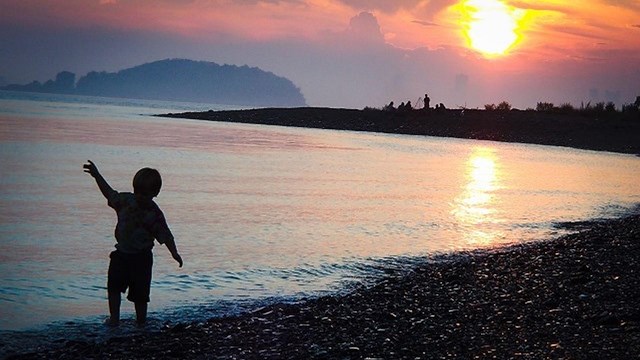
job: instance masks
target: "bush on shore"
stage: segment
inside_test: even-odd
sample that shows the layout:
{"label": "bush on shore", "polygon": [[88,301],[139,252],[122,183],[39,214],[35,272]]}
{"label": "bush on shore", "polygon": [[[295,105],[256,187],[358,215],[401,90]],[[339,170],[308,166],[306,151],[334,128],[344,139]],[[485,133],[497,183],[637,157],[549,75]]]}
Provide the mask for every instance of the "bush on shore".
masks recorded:
{"label": "bush on shore", "polygon": [[579,108],[574,107],[571,103],[564,103],[558,106],[557,106],[550,102],[538,102],[534,111],[543,112],[565,114],[578,114],[586,116],[605,117],[609,117],[622,114],[624,119],[640,119],[640,97],[638,97],[635,103],[625,104],[618,110],[613,102],[598,102],[594,104],[582,102]]}

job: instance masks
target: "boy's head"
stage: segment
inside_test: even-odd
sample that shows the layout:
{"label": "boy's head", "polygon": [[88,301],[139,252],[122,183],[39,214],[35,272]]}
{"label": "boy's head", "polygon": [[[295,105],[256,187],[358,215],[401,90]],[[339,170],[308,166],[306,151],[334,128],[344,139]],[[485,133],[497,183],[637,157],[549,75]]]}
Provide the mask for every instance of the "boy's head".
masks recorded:
{"label": "boy's head", "polygon": [[148,168],[141,168],[135,175],[133,179],[133,183],[134,193],[138,195],[142,195],[152,197],[156,197],[159,193],[162,185],[162,181],[161,177],[159,173],[156,169]]}

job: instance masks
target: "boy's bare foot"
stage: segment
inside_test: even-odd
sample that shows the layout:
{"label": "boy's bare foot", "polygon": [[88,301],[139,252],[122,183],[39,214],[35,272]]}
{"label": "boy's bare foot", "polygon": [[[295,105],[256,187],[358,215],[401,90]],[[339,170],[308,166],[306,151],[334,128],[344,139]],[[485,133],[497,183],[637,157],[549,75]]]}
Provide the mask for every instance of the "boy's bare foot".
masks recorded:
{"label": "boy's bare foot", "polygon": [[111,327],[117,327],[119,324],[119,320],[114,320],[110,317],[108,317],[104,322],[105,325]]}

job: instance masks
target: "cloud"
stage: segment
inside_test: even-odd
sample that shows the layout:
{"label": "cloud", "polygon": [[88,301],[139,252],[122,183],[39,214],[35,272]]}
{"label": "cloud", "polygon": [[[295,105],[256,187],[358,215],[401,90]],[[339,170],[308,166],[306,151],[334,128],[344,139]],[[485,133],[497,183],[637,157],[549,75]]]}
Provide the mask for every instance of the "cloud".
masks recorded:
{"label": "cloud", "polygon": [[371,12],[362,12],[351,19],[349,24],[348,33],[351,36],[356,40],[372,43],[379,43],[384,41],[384,37],[382,33],[376,17]]}
{"label": "cloud", "polygon": [[387,14],[392,14],[402,10],[406,10],[412,13],[416,13],[431,19],[440,12],[450,6],[454,5],[460,1],[458,0],[431,0],[427,1],[421,0],[397,0],[393,1],[387,0],[337,0],[337,1],[354,9],[359,11],[363,10],[368,11],[380,11]]}
{"label": "cloud", "polygon": [[430,27],[431,26],[440,26],[440,25],[434,22],[428,21],[417,20],[413,20],[412,23],[420,24],[421,25]]}
{"label": "cloud", "polygon": [[602,36],[598,35],[588,29],[571,26],[561,25],[551,25],[547,27],[554,32],[566,34],[583,38],[588,39],[602,41],[607,39]]}
{"label": "cloud", "polygon": [[424,13],[429,19],[433,19],[437,14],[449,7],[458,3],[460,0],[430,0],[426,5],[423,11]]}
{"label": "cloud", "polygon": [[[236,1],[231,1],[233,2],[242,5],[255,5],[259,3],[280,4],[304,4],[307,2],[304,0],[234,0]],[[184,0],[187,1],[193,1],[191,0]]]}
{"label": "cloud", "polygon": [[376,16],[369,12],[364,11],[350,18],[348,26],[344,27],[340,30],[336,31],[327,30],[322,33],[322,40],[319,42],[324,46],[334,49],[341,49],[349,51],[356,51],[373,47],[383,47],[388,46],[385,40],[385,35],[382,31],[380,25]]}
{"label": "cloud", "polygon": [[338,0],[338,2],[346,5],[356,10],[367,10],[365,11],[377,10],[388,13],[393,13],[401,9],[412,9],[419,5],[423,1],[419,0],[396,0],[392,1],[386,0]]}
{"label": "cloud", "polygon": [[545,2],[541,2],[537,1],[533,2],[524,0],[522,1],[508,1],[509,5],[510,5],[516,8],[527,10],[529,10],[555,12],[567,15],[574,12],[569,5],[551,4]]}
{"label": "cloud", "polygon": [[640,10],[640,3],[636,0],[604,0],[604,3],[610,5],[629,10],[636,11]]}

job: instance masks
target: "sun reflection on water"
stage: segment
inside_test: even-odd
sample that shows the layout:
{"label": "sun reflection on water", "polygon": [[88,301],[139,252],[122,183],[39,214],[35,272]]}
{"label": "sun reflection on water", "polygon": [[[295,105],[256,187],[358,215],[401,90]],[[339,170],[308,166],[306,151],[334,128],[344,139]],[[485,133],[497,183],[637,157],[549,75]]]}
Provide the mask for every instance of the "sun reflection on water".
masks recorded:
{"label": "sun reflection on water", "polygon": [[454,200],[453,207],[451,212],[462,229],[464,243],[463,246],[489,246],[495,243],[504,236],[501,230],[495,225],[501,222],[497,208],[497,198],[496,191],[500,189],[501,170],[498,164],[498,159],[493,149],[481,147],[474,149],[471,155],[465,164],[465,183],[459,196]]}

